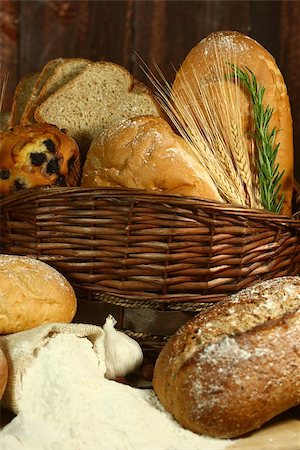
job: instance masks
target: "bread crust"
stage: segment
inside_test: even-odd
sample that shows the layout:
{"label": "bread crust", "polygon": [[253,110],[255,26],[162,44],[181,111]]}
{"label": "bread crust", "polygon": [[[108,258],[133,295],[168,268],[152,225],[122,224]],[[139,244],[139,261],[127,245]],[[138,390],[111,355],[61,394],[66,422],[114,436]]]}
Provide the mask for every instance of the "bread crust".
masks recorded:
{"label": "bread crust", "polygon": [[[222,60],[234,63],[242,68],[247,67],[254,73],[259,84],[265,87],[264,104],[273,108],[273,114],[270,123],[270,131],[274,126],[278,131],[275,143],[280,143],[276,161],[279,165],[279,170],[284,172],[281,182],[281,193],[285,196],[281,214],[291,214],[291,207],[294,178],[294,160],[292,120],[290,104],[286,86],[282,75],[272,55],[256,41],[238,32],[230,31],[223,31],[210,34],[193,48],[188,54],[177,73],[173,86],[173,90],[178,92],[184,89],[184,83],[188,82],[192,90],[196,90],[195,76],[200,80],[204,80],[211,83],[214,78],[213,70],[216,51]],[[251,129],[252,119],[251,114],[250,99],[241,88],[240,106],[244,116],[244,128],[246,132]],[[225,85],[230,82],[224,81]]]}
{"label": "bread crust", "polygon": [[283,277],[277,279],[261,282],[234,295],[195,317],[181,328],[167,343],[160,354],[155,366],[153,383],[155,391],[163,405],[185,427],[197,433],[223,438],[236,437],[258,428],[267,421],[278,414],[300,403],[300,358],[298,346],[300,335],[300,277]]}
{"label": "bread crust", "polygon": [[151,116],[142,116],[119,122],[103,133],[92,142],[83,170],[82,185],[86,187],[109,186],[143,189],[176,194],[202,197],[222,202],[222,199],[212,180],[204,168],[199,162],[189,146],[181,137],[174,133],[169,124],[163,118]]}
{"label": "bread crust", "polygon": [[6,334],[13,333],[30,329],[43,324],[58,322],[67,323],[71,322],[76,312],[77,302],[74,290],[68,281],[56,270],[50,266],[38,260],[22,256],[0,255],[0,334]]}
{"label": "bread crust", "polygon": [[32,91],[36,82],[37,82],[39,75],[38,71],[37,73],[32,73],[25,76],[20,80],[16,88],[13,100],[12,109],[10,117],[10,127],[20,124],[20,121],[25,109],[26,105],[29,100],[31,96]]}

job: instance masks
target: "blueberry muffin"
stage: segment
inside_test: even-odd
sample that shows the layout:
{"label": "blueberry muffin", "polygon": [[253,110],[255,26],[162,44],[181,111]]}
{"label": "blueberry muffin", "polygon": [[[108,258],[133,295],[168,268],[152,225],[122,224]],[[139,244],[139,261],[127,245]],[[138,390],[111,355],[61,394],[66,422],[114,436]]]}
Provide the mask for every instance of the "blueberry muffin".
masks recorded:
{"label": "blueberry muffin", "polygon": [[0,194],[5,195],[18,190],[31,187],[53,185],[74,186],[78,185],[80,173],[80,164],[79,149],[76,141],[53,125],[45,124],[32,124],[34,125],[24,126],[19,125],[8,131],[0,132]]}

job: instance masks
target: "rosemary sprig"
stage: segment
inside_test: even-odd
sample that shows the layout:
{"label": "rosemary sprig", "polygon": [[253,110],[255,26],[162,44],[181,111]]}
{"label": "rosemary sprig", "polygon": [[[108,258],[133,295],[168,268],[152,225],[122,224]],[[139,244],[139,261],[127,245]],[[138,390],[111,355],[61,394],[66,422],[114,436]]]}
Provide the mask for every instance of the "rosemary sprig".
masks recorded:
{"label": "rosemary sprig", "polygon": [[248,90],[252,100],[255,130],[253,137],[256,145],[258,157],[257,161],[258,179],[259,188],[262,204],[265,209],[276,213],[280,213],[284,199],[284,194],[279,199],[280,184],[284,171],[279,172],[279,163],[276,164],[276,158],[280,143],[275,145],[275,141],[278,130],[274,127],[270,132],[269,125],[273,113],[273,109],[268,104],[265,108],[263,104],[263,99],[266,89],[258,83],[256,77],[252,71],[247,67],[243,70],[234,64],[229,64],[234,72],[230,75],[240,82]]}

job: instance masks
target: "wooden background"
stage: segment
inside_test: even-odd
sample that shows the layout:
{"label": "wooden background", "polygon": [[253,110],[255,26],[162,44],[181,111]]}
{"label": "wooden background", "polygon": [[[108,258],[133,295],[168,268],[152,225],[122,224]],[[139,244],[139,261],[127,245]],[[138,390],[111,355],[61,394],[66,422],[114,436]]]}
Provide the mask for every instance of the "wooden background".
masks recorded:
{"label": "wooden background", "polygon": [[230,29],[240,31],[256,39],[273,54],[284,76],[290,97],[294,123],[295,165],[297,178],[300,179],[300,1],[281,0],[277,1],[188,1],[166,1],[162,0],[146,1],[133,0],[115,1],[66,1],[48,0],[28,1],[0,0],[0,69],[2,74],[9,72],[9,80],[3,110],[10,109],[13,93],[18,80],[25,74],[38,70],[49,60],[56,57],[72,57],[79,56],[97,60],[109,60],[125,66],[139,79],[146,82],[137,53],[150,68],[154,59],[157,63],[170,83],[174,76],[174,67],[178,67],[190,49],[211,31]]}

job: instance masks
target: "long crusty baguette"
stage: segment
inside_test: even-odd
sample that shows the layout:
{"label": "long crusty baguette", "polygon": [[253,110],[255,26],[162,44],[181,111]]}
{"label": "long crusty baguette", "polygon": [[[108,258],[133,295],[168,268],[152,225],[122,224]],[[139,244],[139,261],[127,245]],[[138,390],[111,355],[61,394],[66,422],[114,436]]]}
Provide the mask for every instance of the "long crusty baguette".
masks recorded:
{"label": "long crusty baguette", "polygon": [[256,429],[276,415],[300,403],[300,355],[299,351],[300,329],[300,277],[284,277],[261,282],[234,295],[198,315],[186,324],[170,339],[161,352],[156,363],[153,382],[155,391],[162,404],[186,428],[198,433],[224,438],[235,437]]}
{"label": "long crusty baguette", "polygon": [[[177,73],[173,86],[173,92],[178,93],[185,91],[187,100],[193,101],[192,91],[200,103],[198,91],[200,83],[211,84],[216,82],[221,64],[228,67],[228,63],[236,64],[243,69],[248,68],[255,74],[258,83],[266,89],[264,96],[264,106],[268,105],[274,110],[270,123],[270,130],[275,126],[278,132],[275,142],[280,144],[276,160],[279,164],[279,170],[284,172],[281,182],[280,194],[284,194],[284,202],[281,214],[291,214],[291,204],[293,189],[293,172],[294,168],[293,155],[293,136],[291,110],[286,86],[282,75],[274,59],[269,52],[253,39],[238,32],[230,31],[211,33],[190,51]],[[245,90],[241,87],[237,106],[241,109],[245,134],[253,130],[253,122],[251,102],[250,98]],[[234,79],[222,82],[225,89],[234,83]]]}

